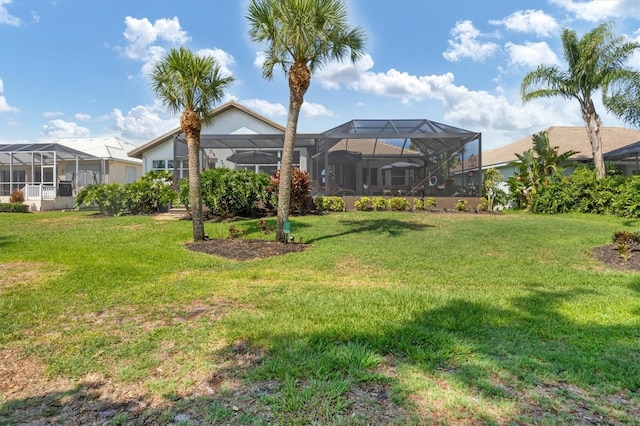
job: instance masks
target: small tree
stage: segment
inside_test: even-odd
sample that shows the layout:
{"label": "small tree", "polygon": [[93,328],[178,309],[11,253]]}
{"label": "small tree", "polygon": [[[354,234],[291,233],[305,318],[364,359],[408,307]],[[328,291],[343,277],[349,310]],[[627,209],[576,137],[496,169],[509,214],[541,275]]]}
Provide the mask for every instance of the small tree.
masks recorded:
{"label": "small tree", "polygon": [[571,156],[579,152],[571,150],[558,155],[559,146],[551,147],[547,131],[533,135],[533,148],[526,151],[521,154],[515,154],[519,161],[511,162],[510,165],[518,167],[519,170],[515,176],[509,178],[509,185],[511,196],[519,205],[523,205],[527,208],[531,207],[532,199],[542,185],[548,185],[562,174],[565,168],[572,164],[568,160]]}
{"label": "small tree", "polygon": [[482,192],[483,197],[487,200],[488,206],[487,204],[488,210],[493,210],[495,199],[503,199],[506,194],[504,192],[500,187],[500,185],[504,180],[503,176],[498,169],[494,168],[490,168],[485,172],[484,177],[483,183]]}

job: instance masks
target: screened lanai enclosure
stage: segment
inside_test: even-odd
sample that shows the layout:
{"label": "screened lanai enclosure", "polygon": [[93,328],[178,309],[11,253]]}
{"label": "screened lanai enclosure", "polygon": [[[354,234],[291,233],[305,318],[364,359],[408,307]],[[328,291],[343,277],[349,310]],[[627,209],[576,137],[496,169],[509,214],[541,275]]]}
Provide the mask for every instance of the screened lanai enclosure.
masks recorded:
{"label": "screened lanai enclosure", "polygon": [[[481,177],[481,133],[467,130],[424,119],[369,119],[350,121],[325,132],[314,134],[297,134],[293,165],[309,172],[311,176],[315,195],[395,195],[418,196],[479,196]],[[243,168],[271,174],[279,168],[284,134],[201,134],[201,155],[203,168],[220,167]],[[174,139],[174,177],[176,181],[188,174],[188,157],[186,141],[183,135],[179,134]],[[264,152],[259,161],[252,161],[257,152]],[[230,166],[227,161],[238,160]]]}
{"label": "screened lanai enclosure", "polygon": [[[36,143],[32,144],[20,144],[0,145],[0,199],[7,199],[14,190],[20,190],[23,194],[26,201],[36,210],[40,210],[43,203],[51,202],[62,197],[72,197],[76,195],[78,189],[88,184],[100,182],[105,170],[108,166],[104,160],[59,144],[45,143]],[[73,200],[67,200],[67,207],[73,207]]]}

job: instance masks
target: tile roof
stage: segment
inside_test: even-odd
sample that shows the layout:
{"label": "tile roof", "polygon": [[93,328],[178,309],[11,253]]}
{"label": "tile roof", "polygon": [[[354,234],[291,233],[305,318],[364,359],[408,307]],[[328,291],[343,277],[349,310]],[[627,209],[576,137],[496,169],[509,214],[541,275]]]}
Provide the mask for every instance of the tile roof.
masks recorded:
{"label": "tile roof", "polygon": [[346,150],[359,152],[366,156],[421,156],[421,152],[406,148],[403,150],[401,146],[394,145],[374,139],[343,139],[331,148],[330,151],[341,150]]}
{"label": "tile roof", "polygon": [[[558,148],[560,153],[572,150],[579,152],[570,158],[573,160],[592,160],[591,147],[585,127],[554,126],[547,129],[551,145]],[[485,168],[502,165],[517,160],[515,153],[521,154],[534,146],[531,135],[512,143],[495,149],[484,151],[482,155],[482,167]],[[601,132],[604,153],[620,148],[640,140],[640,130],[616,127],[602,127]]]}

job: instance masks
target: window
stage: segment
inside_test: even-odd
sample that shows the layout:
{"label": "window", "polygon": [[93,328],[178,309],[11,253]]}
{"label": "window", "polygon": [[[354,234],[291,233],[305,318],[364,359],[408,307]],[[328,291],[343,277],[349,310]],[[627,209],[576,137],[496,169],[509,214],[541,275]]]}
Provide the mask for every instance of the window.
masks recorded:
{"label": "window", "polygon": [[406,185],[406,176],[405,169],[401,168],[392,168],[391,171],[391,185],[394,186],[401,186]]}
{"label": "window", "polygon": [[[362,181],[364,185],[369,184],[374,186],[378,185],[378,177],[377,168],[363,168],[362,171]],[[369,179],[367,179],[367,171],[369,171]]]}
{"label": "window", "polygon": [[137,178],[137,171],[135,167],[133,167],[125,166],[125,182],[128,183],[135,182]]}
{"label": "window", "polygon": [[173,171],[173,160],[165,159],[161,159],[159,160],[153,160],[152,163],[152,170],[160,171],[164,170]]}

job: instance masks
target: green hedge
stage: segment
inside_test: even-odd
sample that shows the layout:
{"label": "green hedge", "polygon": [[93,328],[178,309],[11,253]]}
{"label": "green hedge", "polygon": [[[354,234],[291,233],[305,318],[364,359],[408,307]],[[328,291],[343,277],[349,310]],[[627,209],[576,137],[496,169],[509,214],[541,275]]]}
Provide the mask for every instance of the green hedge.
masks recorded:
{"label": "green hedge", "polygon": [[29,211],[29,207],[27,204],[17,203],[0,203],[0,212],[13,213],[26,213]]}
{"label": "green hedge", "polygon": [[539,188],[537,193],[533,197],[531,209],[534,213],[550,214],[572,212],[592,213],[614,215],[631,218],[640,218],[640,176],[627,177],[621,176],[608,176],[600,180],[596,178],[595,170],[585,167],[579,167],[572,175],[564,177],[559,181]]}

